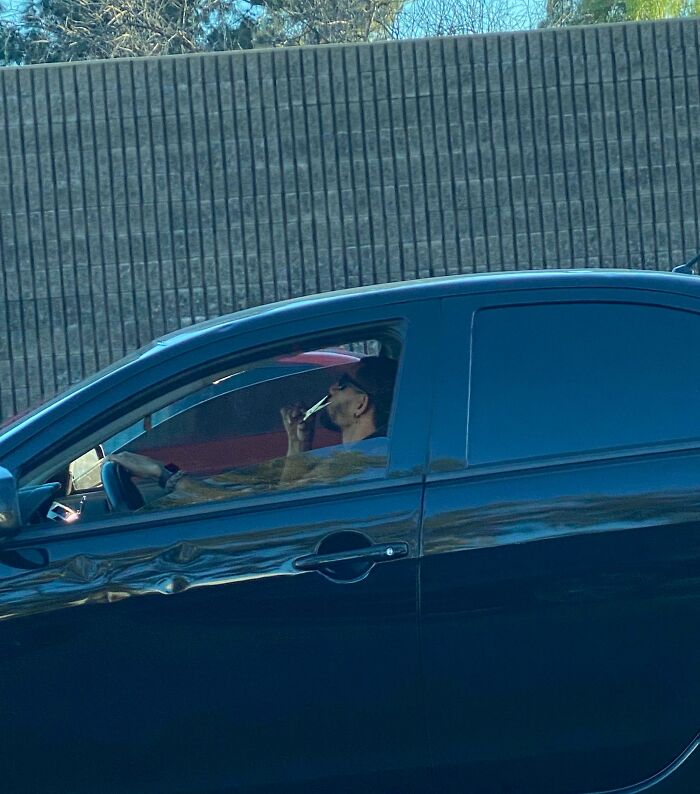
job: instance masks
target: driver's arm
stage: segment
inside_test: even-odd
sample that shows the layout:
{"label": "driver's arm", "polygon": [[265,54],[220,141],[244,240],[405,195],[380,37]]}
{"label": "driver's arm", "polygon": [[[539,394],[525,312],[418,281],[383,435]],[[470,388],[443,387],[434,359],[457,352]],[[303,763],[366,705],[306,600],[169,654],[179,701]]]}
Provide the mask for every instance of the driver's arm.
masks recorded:
{"label": "driver's arm", "polygon": [[254,474],[248,472],[232,470],[216,476],[205,482],[192,477],[182,470],[171,472],[161,463],[144,455],[128,452],[108,454],[107,459],[120,464],[135,476],[158,481],[166,493],[173,493],[195,497],[196,501],[222,500],[231,498],[235,493],[231,491],[232,486],[245,485],[259,485],[261,480],[260,473]]}
{"label": "driver's arm", "polygon": [[183,470],[172,472],[161,463],[144,455],[128,452],[108,454],[107,459],[117,463],[134,475],[146,479],[157,480],[167,493],[171,493],[175,491],[179,493],[206,494],[217,491],[216,486],[209,485],[192,480]]}
{"label": "driver's arm", "polygon": [[301,402],[283,407],[280,411],[288,439],[288,447],[279,481],[281,485],[296,483],[308,475],[312,468],[312,463],[305,454],[311,449],[315,426],[315,417],[310,417],[306,422],[303,418],[306,412],[306,407]]}

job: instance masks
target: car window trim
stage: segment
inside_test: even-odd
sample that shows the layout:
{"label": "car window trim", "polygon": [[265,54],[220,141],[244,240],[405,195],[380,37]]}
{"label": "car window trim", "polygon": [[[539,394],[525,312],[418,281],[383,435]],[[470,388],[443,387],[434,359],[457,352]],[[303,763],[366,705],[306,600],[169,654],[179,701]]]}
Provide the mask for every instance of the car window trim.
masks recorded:
{"label": "car window trim", "polygon": [[[466,471],[482,473],[516,471],[582,462],[632,457],[642,454],[691,450],[700,444],[700,440],[688,439],[667,444],[646,443],[613,449],[596,449],[581,453],[553,455],[541,458],[531,458],[480,464],[468,464],[468,440],[474,329],[474,323],[479,312],[492,309],[542,305],[605,303],[654,307],[700,315],[700,299],[686,294],[657,289],[610,286],[586,286],[574,289],[559,285],[543,288],[493,290],[469,294],[441,296],[442,333],[455,338],[455,328],[459,318],[464,318],[464,332],[447,360],[442,350],[440,364],[443,369],[450,363],[460,375],[458,387],[449,397],[457,408],[448,433],[440,430],[443,425],[438,424],[431,433],[428,471],[430,481],[463,476]],[[438,418],[449,414],[445,401],[448,397],[437,394],[434,403],[434,415]],[[456,366],[454,356],[459,356]]]}
{"label": "car window trim", "polygon": [[[307,488],[297,493],[287,490],[273,496],[269,493],[223,502],[202,503],[145,514],[136,521],[134,513],[112,518],[108,516],[83,525],[26,527],[9,542],[16,547],[48,542],[54,538],[68,539],[96,536],[164,523],[177,524],[191,520],[195,510],[197,517],[244,514],[250,511],[274,509],[277,505],[300,504],[336,498],[340,495],[351,497],[356,493],[372,493],[424,484],[427,465],[427,444],[429,429],[429,416],[432,405],[432,381],[418,364],[425,359],[433,340],[433,333],[425,334],[425,328],[436,330],[439,302],[429,299],[406,301],[400,308],[395,305],[374,307],[370,310],[336,315],[333,327],[305,323],[286,327],[287,332],[283,338],[266,335],[254,343],[247,336],[237,341],[236,349],[227,351],[227,356],[213,355],[205,365],[208,371],[220,370],[222,362],[226,365],[252,359],[265,353],[274,352],[292,340],[317,344],[342,335],[359,339],[380,334],[393,334],[401,343],[401,357],[391,421],[392,427],[387,467],[381,478]],[[417,409],[409,410],[409,399],[402,399],[402,384],[422,396]],[[172,388],[174,383],[182,385],[182,378],[177,374],[162,380]],[[198,368],[194,378],[202,375],[204,368]],[[151,382],[155,384],[156,378],[152,373]],[[412,427],[411,434],[406,432],[408,426]],[[416,449],[425,451],[417,456]],[[130,407],[129,415],[137,411]]]}
{"label": "car window trim", "polygon": [[469,436],[470,430],[473,387],[473,372],[475,328],[480,314],[490,311],[518,308],[571,305],[609,305],[654,308],[694,315],[700,321],[700,308],[694,309],[668,303],[660,304],[654,301],[640,302],[634,299],[624,300],[622,295],[617,298],[578,298],[573,294],[570,299],[542,300],[493,305],[479,305],[474,307],[470,320],[468,366],[468,389],[466,423],[466,436],[464,440],[466,468],[471,469],[478,467],[510,467],[525,464],[531,466],[539,461],[586,460],[602,456],[615,457],[617,453],[629,451],[634,455],[645,449],[684,448],[688,445],[700,445],[700,437],[689,438],[665,444],[661,442],[646,442],[615,447],[596,448],[578,452],[556,454],[526,458],[508,459],[481,464],[469,464]]}
{"label": "car window trim", "polygon": [[486,477],[517,473],[527,474],[547,470],[559,470],[584,464],[603,464],[687,453],[691,455],[700,453],[700,438],[684,442],[678,442],[671,444],[661,444],[619,448],[612,450],[599,450],[589,453],[522,459],[494,464],[476,464],[468,465],[465,461],[461,467],[442,472],[432,470],[426,477],[426,483],[464,479],[478,479]]}
{"label": "car window trim", "polygon": [[[241,342],[239,349],[229,352],[224,356],[214,356],[194,372],[184,373],[181,369],[172,377],[164,379],[147,391],[157,393],[139,404],[135,399],[133,407],[121,414],[123,402],[85,421],[70,436],[79,436],[78,440],[68,444],[64,452],[49,456],[36,467],[19,473],[18,482],[19,486],[35,484],[34,479],[42,480],[63,464],[55,462],[57,456],[66,455],[72,459],[82,454],[77,449],[100,443],[105,436],[109,437],[122,428],[128,427],[129,422],[122,426],[116,415],[128,417],[130,422],[137,421],[144,408],[150,410],[156,406],[162,407],[171,393],[185,396],[197,390],[190,385],[223,371],[231,367],[240,366],[260,356],[268,357],[279,351],[281,346],[296,336],[282,338],[276,337],[273,341],[247,346],[245,341]],[[352,336],[385,332],[399,333],[403,360],[411,314],[410,309],[403,314],[390,313],[378,318],[348,322],[339,325],[307,332],[298,336],[299,344],[319,342],[325,338],[348,333]],[[104,416],[111,417],[106,424],[99,422]],[[95,429],[85,434],[84,429],[93,425]],[[131,378],[127,378],[126,385],[130,384]]]}
{"label": "car window trim", "polygon": [[190,522],[195,515],[197,519],[220,518],[230,515],[233,520],[238,516],[269,510],[282,509],[291,506],[298,507],[310,502],[317,504],[327,501],[332,502],[340,496],[348,498],[420,486],[425,482],[425,475],[421,473],[359,481],[331,486],[325,485],[310,488],[283,490],[273,494],[269,492],[225,501],[202,502],[158,511],[122,513],[87,522],[67,525],[55,524],[25,528],[5,545],[17,548],[60,541],[104,536],[122,532],[129,532],[164,525],[173,526]]}

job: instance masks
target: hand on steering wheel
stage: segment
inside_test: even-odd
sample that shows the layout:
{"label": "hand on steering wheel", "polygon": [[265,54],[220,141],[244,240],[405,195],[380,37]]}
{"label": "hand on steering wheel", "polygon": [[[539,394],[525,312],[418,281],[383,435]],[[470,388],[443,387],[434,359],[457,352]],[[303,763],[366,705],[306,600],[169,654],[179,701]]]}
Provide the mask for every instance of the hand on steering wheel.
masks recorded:
{"label": "hand on steering wheel", "polygon": [[102,465],[101,476],[104,491],[112,511],[118,512],[135,511],[145,504],[143,497],[131,478],[133,473],[139,476],[152,477],[155,468],[145,463],[158,465],[154,460],[132,453],[118,453],[108,456]]}

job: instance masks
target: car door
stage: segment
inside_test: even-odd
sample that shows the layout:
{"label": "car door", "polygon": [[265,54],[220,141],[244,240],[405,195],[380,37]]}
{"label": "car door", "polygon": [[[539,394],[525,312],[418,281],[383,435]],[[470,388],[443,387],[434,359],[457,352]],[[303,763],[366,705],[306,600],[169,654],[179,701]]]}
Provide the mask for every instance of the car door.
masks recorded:
{"label": "car door", "polygon": [[698,306],[690,300],[652,292],[585,289],[516,292],[445,300],[442,326],[455,342],[444,350],[440,366],[455,374],[437,398],[424,517],[424,557],[421,564],[421,634],[425,661],[430,744],[439,791],[561,793],[643,790],[635,785],[659,783],[659,792],[688,792],[700,787],[700,768],[687,761],[698,744],[700,718],[700,419],[694,405],[700,392],[700,366],[691,341],[700,333]]}
{"label": "car door", "polygon": [[[425,371],[433,306],[421,302],[396,308],[334,313],[332,322],[337,328],[399,322],[404,332],[401,366],[395,393],[386,476],[372,481],[325,485],[149,513],[122,515],[61,526],[27,528],[0,548],[0,741],[4,787],[9,791],[242,791],[269,792],[350,791],[406,792],[423,790],[426,765],[419,682],[417,607],[418,540],[431,391]],[[374,558],[352,559],[353,542],[360,536],[374,549]],[[330,332],[327,319],[305,330]]]}

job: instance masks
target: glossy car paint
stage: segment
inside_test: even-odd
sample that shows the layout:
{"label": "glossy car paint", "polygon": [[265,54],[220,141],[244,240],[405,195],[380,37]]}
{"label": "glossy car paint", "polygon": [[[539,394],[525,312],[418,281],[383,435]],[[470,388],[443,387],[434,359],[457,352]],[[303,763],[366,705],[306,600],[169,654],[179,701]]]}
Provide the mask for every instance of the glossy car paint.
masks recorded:
{"label": "glossy car paint", "polygon": [[[0,623],[3,755],[9,762],[4,779],[10,791],[50,790],[57,779],[65,791],[321,790],[331,780],[342,790],[390,785],[409,790],[420,773],[423,739],[417,706],[416,545],[421,487],[406,482],[384,492],[365,487],[305,504],[282,500],[247,511],[233,511],[129,528],[104,538],[82,534],[13,547],[13,552],[32,561],[42,552],[49,558],[40,568],[19,573],[17,557],[4,558],[1,567],[5,615],[20,615]],[[292,561],[313,551],[324,537],[347,528],[365,531],[373,542],[410,541],[412,557],[376,566],[364,580],[351,585],[330,581],[317,572],[295,573]],[[405,766],[406,748],[411,747],[411,775]],[[41,765],[31,765],[32,753],[41,751]]]}
{"label": "glossy car paint", "polygon": [[[344,310],[336,305],[331,317],[256,329],[254,347],[335,328],[403,323],[406,367],[401,374],[401,390],[418,400],[396,408],[394,427],[406,438],[414,420],[421,422],[413,443],[394,446],[387,481],[350,484],[168,511],[160,514],[130,514],[99,522],[27,529],[0,549],[0,697],[3,704],[2,757],[6,759],[4,781],[10,791],[52,790],[57,780],[66,791],[241,791],[295,791],[424,790],[428,766],[420,697],[417,609],[418,540],[431,385],[416,366],[429,351],[420,329],[430,322],[431,303]],[[190,373],[202,363],[204,349],[219,361],[215,344],[192,346],[191,357],[150,354],[136,360],[134,374],[117,369],[111,389],[96,381],[94,398],[78,393],[79,408],[65,403],[40,417],[45,445],[64,434],[66,416],[81,416],[86,427],[95,421],[82,408],[90,404],[109,421],[111,406],[137,380],[142,396],[160,383],[165,371]],[[337,565],[336,578],[295,569],[295,560],[316,552],[324,541],[349,531],[360,533],[372,544],[406,545],[409,554],[376,564],[359,580],[352,565]],[[17,429],[13,454],[40,446],[39,432]],[[225,343],[232,361],[250,342],[234,334]]]}
{"label": "glossy car paint", "polygon": [[[573,461],[564,459],[486,466],[467,465],[470,338],[465,333],[459,356],[450,350],[450,363],[460,356],[466,368],[454,379],[454,388],[438,394],[435,413],[453,418],[451,433],[433,436],[432,472],[426,489],[421,577],[422,640],[426,674],[429,731],[437,786],[441,791],[518,791],[575,793],[646,789],[683,792],[693,790],[679,767],[662,775],[669,763],[697,745],[700,716],[700,452],[690,444],[688,449],[651,449],[593,454]],[[699,311],[699,303],[665,295],[602,290],[555,291],[446,300],[443,309],[444,329],[473,328],[473,314],[487,306],[528,304],[533,313],[549,301],[569,300],[659,302]],[[552,427],[569,405],[549,404]],[[612,372],[587,373],[601,385],[614,380]],[[497,420],[490,432],[500,433]]]}
{"label": "glossy car paint", "polygon": [[[217,322],[170,337],[0,435],[0,461],[24,483],[50,469],[74,445],[98,435],[130,407],[206,368],[290,339],[319,335],[324,329],[402,321],[407,329],[387,480],[160,514],[118,516],[95,525],[26,529],[0,549],[0,685],[3,779],[10,791],[71,790],[146,791],[590,792],[605,790],[688,792],[700,788],[699,752],[689,752],[700,727],[698,695],[699,450],[691,447],[618,458],[473,471],[465,463],[470,315],[474,301],[530,301],[563,292],[574,298],[606,291],[698,307],[700,285],[688,277],[646,274],[558,273],[432,280],[300,301]],[[339,583],[317,572],[297,573],[293,561],[316,551],[325,537],[343,531],[361,532],[374,543],[407,543],[408,556],[374,566],[365,578]]]}

